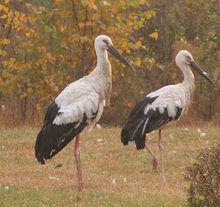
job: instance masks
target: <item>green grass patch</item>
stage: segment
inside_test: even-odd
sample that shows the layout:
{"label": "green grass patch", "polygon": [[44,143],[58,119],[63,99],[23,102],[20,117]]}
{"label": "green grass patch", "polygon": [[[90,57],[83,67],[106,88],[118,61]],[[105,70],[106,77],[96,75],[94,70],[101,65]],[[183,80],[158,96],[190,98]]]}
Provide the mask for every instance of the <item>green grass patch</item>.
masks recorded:
{"label": "green grass patch", "polygon": [[68,188],[64,188],[56,189],[45,191],[27,186],[3,185],[0,189],[1,199],[4,201],[1,201],[0,206],[21,207],[32,206],[30,207],[47,206],[100,206],[104,207],[111,206],[120,207],[124,206],[129,207],[140,207],[144,206],[155,207],[168,207],[172,206],[181,207],[186,206],[186,201],[182,198],[175,196],[163,196],[155,194],[147,193],[136,193],[114,192],[99,192],[91,191],[79,193],[73,190]]}
{"label": "green grass patch", "polygon": [[[149,207],[182,207],[187,206],[185,189],[186,184],[183,178],[183,174],[187,166],[193,163],[200,150],[219,143],[220,128],[215,127],[200,128],[203,134],[202,136],[197,128],[170,128],[163,130],[164,156],[167,182],[163,183],[160,173],[156,173],[152,172],[151,159],[149,155],[145,150],[137,151],[133,143],[125,147],[120,143],[120,128],[111,128],[95,129],[90,132],[86,132],[81,135],[81,158],[85,187],[85,191],[80,193],[76,189],[77,180],[76,176],[75,161],[73,155],[73,149],[74,143],[70,143],[65,149],[51,160],[45,165],[38,164],[34,156],[34,145],[38,129],[22,128],[0,129],[0,207],[41,206],[104,206]],[[158,155],[157,139],[158,132],[150,134],[147,142],[154,152]],[[58,164],[60,168],[55,168]],[[157,169],[160,170],[160,164]]]}

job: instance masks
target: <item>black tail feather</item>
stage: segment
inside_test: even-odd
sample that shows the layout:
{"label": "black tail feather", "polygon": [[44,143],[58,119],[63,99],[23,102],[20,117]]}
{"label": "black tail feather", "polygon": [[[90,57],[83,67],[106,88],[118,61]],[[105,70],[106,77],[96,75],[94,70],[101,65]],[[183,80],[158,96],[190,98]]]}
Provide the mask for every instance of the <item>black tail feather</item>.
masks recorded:
{"label": "black tail feather", "polygon": [[72,123],[60,125],[50,124],[44,125],[41,130],[37,137],[36,143],[35,146],[35,156],[37,159],[41,164],[45,164],[45,160],[52,158],[54,156],[65,147],[68,143],[72,141],[73,138],[77,135],[84,129],[87,124],[86,119],[87,118],[84,114],[84,118],[80,123]]}
{"label": "black tail feather", "polygon": [[42,142],[41,144],[44,134],[44,130],[45,126],[43,126],[43,127],[39,133],[36,140],[35,145],[35,157],[37,158],[38,162],[42,163],[40,164],[45,164],[44,155],[43,157],[42,146],[41,148]]}
{"label": "black tail feather", "polygon": [[127,124],[123,127],[121,134],[121,142],[125,145],[127,145],[129,141],[135,141],[135,142],[137,149],[143,149],[145,146],[146,132],[145,128],[146,128],[145,122],[148,118],[149,120],[149,115],[144,114],[144,110],[147,105],[152,103],[153,101],[157,99],[158,96],[154,97],[146,97],[138,103],[135,106],[130,113],[129,116]]}
{"label": "black tail feather", "polygon": [[129,139],[129,131],[123,128],[121,132],[121,141],[124,145],[128,145]]}
{"label": "black tail feather", "polygon": [[123,128],[121,134],[121,141],[124,145],[128,145],[128,142],[131,141],[135,141],[136,147],[139,151],[139,149],[143,149],[145,146],[145,133],[142,133],[143,126],[144,122],[144,120],[130,120]]}

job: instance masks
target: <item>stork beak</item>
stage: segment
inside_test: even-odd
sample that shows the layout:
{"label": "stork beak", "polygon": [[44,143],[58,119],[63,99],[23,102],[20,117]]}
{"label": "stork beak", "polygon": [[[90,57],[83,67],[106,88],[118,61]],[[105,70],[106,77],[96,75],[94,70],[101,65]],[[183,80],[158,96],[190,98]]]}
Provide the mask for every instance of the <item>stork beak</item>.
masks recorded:
{"label": "stork beak", "polygon": [[115,57],[119,60],[125,65],[129,67],[135,72],[136,72],[135,68],[127,61],[125,57],[122,56],[119,52],[113,45],[109,45],[108,47],[108,51]]}
{"label": "stork beak", "polygon": [[209,83],[214,84],[210,78],[209,78],[207,73],[200,68],[198,64],[196,64],[193,60],[189,65],[202,77],[208,81]]}

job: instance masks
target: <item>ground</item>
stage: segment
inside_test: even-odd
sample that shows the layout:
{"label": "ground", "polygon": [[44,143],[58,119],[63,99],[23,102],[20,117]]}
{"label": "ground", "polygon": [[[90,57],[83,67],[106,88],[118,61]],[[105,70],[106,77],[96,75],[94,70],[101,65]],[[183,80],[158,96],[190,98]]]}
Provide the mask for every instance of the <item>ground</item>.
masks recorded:
{"label": "ground", "polygon": [[[46,206],[66,206],[75,206],[79,207],[84,206],[101,206],[152,207],[182,207],[187,206],[187,199],[185,190],[187,185],[184,180],[184,175],[185,167],[193,163],[200,150],[213,145],[219,142],[220,129],[216,127],[207,126],[200,129],[196,128],[175,127],[163,130],[164,153],[166,177],[167,183],[163,183],[160,173],[153,173],[149,154],[145,150],[137,151],[133,143],[125,147],[120,143],[120,128],[109,128],[95,129],[90,132],[83,133],[81,137],[81,157],[85,186],[85,192],[77,192],[76,187],[76,171],[73,153],[73,142],[45,165],[38,164],[34,156],[34,143],[39,129],[35,128],[22,128],[0,129],[0,207]],[[157,139],[157,132],[150,134],[148,142],[152,149],[158,156]]]}

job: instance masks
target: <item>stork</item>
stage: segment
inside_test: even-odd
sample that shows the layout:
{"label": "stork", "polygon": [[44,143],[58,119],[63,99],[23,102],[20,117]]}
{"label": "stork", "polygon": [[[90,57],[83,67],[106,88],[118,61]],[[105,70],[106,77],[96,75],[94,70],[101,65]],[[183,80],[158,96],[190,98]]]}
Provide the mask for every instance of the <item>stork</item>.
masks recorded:
{"label": "stork", "polygon": [[75,138],[74,154],[77,168],[78,186],[79,191],[83,190],[83,184],[80,160],[80,150],[79,146],[80,142],[80,134],[84,129],[93,127],[100,118],[107,103],[109,103],[112,84],[112,80],[111,65],[108,58],[108,51],[124,64],[134,70],[133,66],[123,57],[113,45],[112,41],[107,35],[98,35],[95,40],[95,49],[97,57],[97,65],[93,71],[88,75],[76,81],[71,83],[65,88],[63,90],[48,107],[45,116],[42,128],[37,137],[35,145],[35,155],[37,159],[41,164],[45,164],[45,161],[53,157]]}
{"label": "stork", "polygon": [[190,104],[193,92],[195,87],[194,76],[190,68],[194,69],[196,72],[209,82],[212,83],[208,76],[195,62],[191,54],[186,50],[182,50],[178,52],[175,60],[177,65],[183,73],[184,77],[184,81],[175,85],[168,85],[146,95],[144,99],[137,103],[130,113],[129,117],[127,122],[123,128],[121,134],[121,140],[124,145],[128,145],[128,141],[134,141],[138,150],[145,148],[145,147],[152,157],[153,168],[156,172],[157,166],[157,160],[155,155],[152,151],[147,144],[145,145],[146,134],[158,129],[159,131],[159,137],[158,141],[159,153],[161,165],[161,169],[163,180],[165,180],[164,171],[164,165],[162,151],[163,147],[161,141],[162,137],[161,133],[163,128],[169,123],[178,120],[184,112],[186,112]]}

